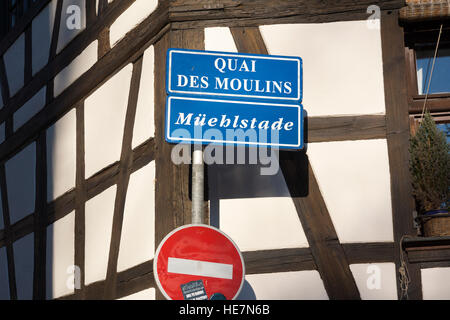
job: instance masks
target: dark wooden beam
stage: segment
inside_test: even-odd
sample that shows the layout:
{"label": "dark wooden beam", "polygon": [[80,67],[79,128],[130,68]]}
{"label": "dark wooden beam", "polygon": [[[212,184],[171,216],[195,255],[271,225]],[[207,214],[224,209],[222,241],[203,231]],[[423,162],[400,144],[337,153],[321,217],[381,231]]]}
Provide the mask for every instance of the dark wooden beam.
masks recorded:
{"label": "dark wooden beam", "polygon": [[[395,252],[400,252],[400,241],[404,235],[414,235],[416,232],[413,226],[413,206],[411,180],[409,172],[409,127],[408,86],[406,78],[406,63],[405,58],[404,35],[398,21],[398,10],[391,13],[382,12],[381,21],[381,31],[386,113],[387,138],[391,184],[391,191]],[[414,265],[409,265],[408,269],[411,280],[408,292],[409,299],[422,299],[420,269]],[[399,272],[397,272],[397,285],[399,298],[404,298],[400,286]],[[400,257],[398,253],[395,260],[397,271],[400,265]]]}
{"label": "dark wooden beam", "polygon": [[34,18],[51,0],[42,0],[39,1],[27,11],[27,13],[22,17],[17,22],[13,29],[9,31],[6,35],[0,42],[0,56],[2,56],[17,39],[24,31],[25,29],[31,22]]}
{"label": "dark wooden beam", "polygon": [[[51,58],[48,64],[37,73],[28,84],[21,89],[10,99],[9,103],[0,110],[0,123],[4,119],[9,116],[22,106],[25,102],[35,95],[38,91],[58,74],[62,70],[68,65],[93,41],[97,39],[101,31],[115,21],[134,1],[117,0],[110,4],[107,11],[102,17],[96,20],[94,24],[84,30],[63,49],[59,54],[55,55],[57,44],[57,31],[59,31],[59,22],[55,20],[55,26],[53,34],[51,53]],[[155,11],[152,15],[154,18],[156,14],[161,14],[162,9]],[[163,28],[159,25],[159,29]],[[59,10],[57,13],[57,20]]]}
{"label": "dark wooden beam", "polygon": [[140,84],[142,69],[143,58],[142,56],[133,64],[133,68],[129,92],[128,104],[125,118],[125,122],[122,143],[122,147],[119,165],[119,169],[114,208],[112,228],[105,288],[103,295],[104,299],[112,299],[116,296],[117,282],[117,268],[122,231],[125,203],[133,162],[132,141]]}
{"label": "dark wooden beam", "polygon": [[[191,222],[191,202],[189,198],[189,178],[190,166],[186,164],[176,165],[171,161],[171,154],[173,145],[166,143],[164,138],[166,93],[165,85],[166,71],[166,57],[167,49],[172,47],[177,48],[204,49],[204,31],[202,30],[191,30],[171,32],[162,37],[155,45],[155,134],[156,155],[155,160],[156,170],[155,203],[155,245],[158,246],[162,239],[175,228]],[[164,299],[163,295],[157,289],[157,299]]]}
{"label": "dark wooden beam", "polygon": [[246,252],[242,253],[245,261],[246,274],[258,274],[265,273],[284,272],[308,270],[317,270],[313,257],[309,248],[297,248],[293,249],[289,249],[267,250]]}
{"label": "dark wooden beam", "polygon": [[[312,270],[317,270],[311,252],[309,248],[293,248],[291,249],[282,249],[247,251],[242,253],[246,267],[246,274],[253,274]],[[156,286],[153,274],[153,260],[149,260],[136,266],[118,273],[117,276],[117,287],[115,299],[121,298]],[[390,255],[393,247],[393,243],[352,243],[342,245],[347,252],[349,252],[351,259],[356,258],[352,263],[362,263],[389,262]],[[86,287],[86,299],[96,299],[104,293],[105,280],[92,283]],[[69,300],[78,299],[72,294],[59,298],[63,300]],[[366,250],[369,254],[359,254]]]}
{"label": "dark wooden beam", "polygon": [[[446,94],[447,95],[441,95],[437,94],[439,95],[434,95],[428,96],[426,106],[426,110],[429,110],[431,112],[450,112],[450,95]],[[413,98],[411,105],[410,103],[409,112],[412,114],[421,114],[424,108],[425,96],[417,96]]]}
{"label": "dark wooden beam", "polygon": [[362,115],[358,116],[338,116],[316,117],[308,117],[308,142],[344,141],[347,140],[358,140],[379,139],[386,138],[386,120],[384,115]]}
{"label": "dark wooden beam", "polygon": [[[168,31],[167,24],[167,17],[162,14],[166,10],[161,7],[155,11],[145,20],[133,30],[90,69],[50,103],[45,106],[42,111],[37,114],[19,129],[8,139],[4,143],[0,145],[0,161],[4,161],[19,151],[21,147],[32,141],[36,137],[40,130],[49,126],[66,113],[77,103],[87,97],[123,67],[127,64],[134,61],[140,55],[144,52],[146,48],[158,40],[164,34]],[[79,37],[77,37],[63,52],[56,56],[54,61],[58,59],[62,54],[67,55],[66,49],[70,47]],[[115,8],[113,1],[108,8],[108,13]],[[47,68],[52,68],[52,62],[40,72],[48,72]],[[42,81],[50,80],[49,75],[41,75],[47,79]],[[9,112],[15,109],[11,104]],[[29,84],[33,83],[38,75]],[[35,91],[31,87],[30,90]],[[4,111],[5,107],[0,112]]]}
{"label": "dark wooden beam", "polygon": [[278,1],[262,0],[245,1],[241,0],[220,0],[212,2],[207,0],[174,0],[169,10],[169,17],[175,29],[184,29],[219,26],[242,27],[253,27],[266,24],[293,23],[318,23],[351,20],[364,20],[368,18],[367,8],[371,5],[377,5],[383,10],[389,10],[401,8],[404,4],[404,0],[380,1],[365,0],[361,1],[330,1],[308,0],[282,0]]}
{"label": "dark wooden beam", "polygon": [[95,3],[98,1],[86,1],[85,5],[86,7],[86,26],[88,27],[92,25],[94,23],[97,18],[96,7],[97,4]]}
{"label": "dark wooden beam", "polygon": [[[359,292],[352,274],[343,249],[340,243],[313,172],[305,153],[300,152],[281,152],[280,157],[280,167],[294,203],[308,241],[313,258],[323,281],[326,290],[330,299],[360,299]],[[231,31],[239,52],[249,53],[264,54],[268,52],[260,33],[259,28],[232,28]],[[310,190],[305,190],[304,183],[308,186]]]}
{"label": "dark wooden beam", "polygon": [[[299,248],[295,249],[281,249],[243,252],[246,268],[246,274],[253,274],[265,272],[273,273],[274,272],[283,272],[307,270],[315,270],[315,266],[308,248]],[[113,299],[121,298],[141,291],[152,287],[156,287],[153,274],[153,260],[150,260],[117,274],[116,293]],[[99,281],[86,286],[86,299],[96,299],[103,294],[105,286],[105,281]],[[77,298],[74,294],[62,297],[63,300],[72,300]]]}
{"label": "dark wooden beam", "polygon": [[79,268],[80,272],[79,287],[74,289],[78,300],[84,299],[85,277],[85,209],[86,195],[87,191],[85,177],[85,116],[84,103],[79,103],[76,107],[76,178],[74,206],[75,210],[75,238],[74,259],[75,265]]}
{"label": "dark wooden beam", "polygon": [[450,245],[445,246],[421,247],[419,247],[406,249],[407,254],[409,263],[414,263],[437,262],[445,262],[450,263]]}
{"label": "dark wooden beam", "polygon": [[24,83],[27,83],[31,80],[32,76],[32,29],[30,25],[25,31],[25,52],[24,73]]}
{"label": "dark wooden beam", "polygon": [[342,244],[345,254],[350,264],[372,263],[393,262],[397,253],[395,246],[393,242],[388,242],[384,243],[383,242],[379,243],[348,243]]}
{"label": "dark wooden beam", "polygon": [[42,131],[36,142],[36,179],[35,202],[34,225],[34,257],[33,288],[33,300],[45,300],[46,296],[46,253],[47,231],[47,217],[46,213],[47,197],[47,158],[46,131]]}
{"label": "dark wooden beam", "polygon": [[[280,154],[280,166],[287,185],[291,194],[306,236],[310,245],[311,251],[327,292],[330,299],[360,299],[360,295],[351,271],[343,248],[339,241],[338,237],[314,174],[306,155],[300,152],[295,153],[289,152],[284,152]],[[308,192],[306,196],[297,196],[297,194],[302,194],[303,183],[307,183],[308,187]]]}
{"label": "dark wooden beam", "polygon": [[[86,193],[86,201],[98,195],[113,185],[117,183],[119,171],[119,162],[116,162],[88,179],[85,183]],[[49,225],[64,217],[75,209],[77,205],[76,192],[74,188],[55,200],[47,204],[46,212],[47,216],[46,220]],[[31,214],[12,225],[10,232],[6,233],[0,234],[0,248],[6,245],[9,240],[13,242],[33,232],[34,220],[34,214]],[[135,172],[154,160],[155,156],[155,140],[151,138],[133,150],[133,161],[132,172]]]}
{"label": "dark wooden beam", "polygon": [[3,235],[4,239],[4,244],[6,247],[7,260],[8,272],[9,285],[10,297],[11,300],[17,300],[17,288],[16,283],[15,268],[13,248],[13,240],[11,234],[10,216],[9,209],[8,193],[7,188],[5,166],[4,164],[0,164],[0,189],[1,195],[3,216],[4,226],[4,231]]}
{"label": "dark wooden beam", "polygon": [[0,88],[2,95],[3,101],[2,101],[5,106],[8,102],[10,97],[9,88],[9,83],[7,78],[5,65],[3,57],[0,57]]}

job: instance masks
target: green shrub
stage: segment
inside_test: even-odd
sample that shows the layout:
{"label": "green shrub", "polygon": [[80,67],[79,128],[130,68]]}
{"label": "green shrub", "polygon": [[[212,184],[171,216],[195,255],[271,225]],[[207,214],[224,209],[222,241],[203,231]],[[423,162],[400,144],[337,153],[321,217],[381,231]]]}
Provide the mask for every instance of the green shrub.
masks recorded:
{"label": "green shrub", "polygon": [[422,210],[427,211],[439,209],[444,205],[447,207],[449,191],[449,171],[450,160],[449,153],[450,149],[447,143],[445,134],[438,129],[431,115],[427,112],[415,135],[410,141],[410,151],[411,155],[410,164],[410,170],[412,177],[413,189],[414,195]]}

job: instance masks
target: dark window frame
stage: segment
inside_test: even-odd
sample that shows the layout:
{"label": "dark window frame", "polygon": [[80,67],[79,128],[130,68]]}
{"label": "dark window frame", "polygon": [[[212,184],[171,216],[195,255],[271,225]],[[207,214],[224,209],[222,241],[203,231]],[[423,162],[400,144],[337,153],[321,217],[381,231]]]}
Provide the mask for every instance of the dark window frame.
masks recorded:
{"label": "dark window frame", "polygon": [[[418,90],[416,56],[416,52],[418,48],[424,48],[435,49],[436,44],[439,34],[441,23],[443,26],[443,30],[440,43],[439,48],[450,48],[450,21],[433,21],[410,23],[404,27],[405,33],[405,51],[406,69],[407,85],[409,101],[409,111],[411,115],[420,116],[422,112],[425,100],[426,94],[419,94]],[[428,95],[426,107],[430,112],[440,122],[450,122],[450,92],[445,93],[432,93]]]}

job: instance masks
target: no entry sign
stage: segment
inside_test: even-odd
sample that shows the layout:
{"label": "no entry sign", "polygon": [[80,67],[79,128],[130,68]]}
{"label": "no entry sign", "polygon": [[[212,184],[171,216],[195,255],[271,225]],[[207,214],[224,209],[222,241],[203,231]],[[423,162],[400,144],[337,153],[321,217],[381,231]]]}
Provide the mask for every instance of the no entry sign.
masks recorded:
{"label": "no entry sign", "polygon": [[243,286],[245,271],[243,259],[239,249],[229,237],[216,228],[206,225],[186,225],[171,232],[163,239],[156,252],[154,262],[154,274],[157,285],[166,298],[172,300],[204,300],[209,299],[213,296],[218,297],[224,297],[228,300],[235,299],[239,294]]}

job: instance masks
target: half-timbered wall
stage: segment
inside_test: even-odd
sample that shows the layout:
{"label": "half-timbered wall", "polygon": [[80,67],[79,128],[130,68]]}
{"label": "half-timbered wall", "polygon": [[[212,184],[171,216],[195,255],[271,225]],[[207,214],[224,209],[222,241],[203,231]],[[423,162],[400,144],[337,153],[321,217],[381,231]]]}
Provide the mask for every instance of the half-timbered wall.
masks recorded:
{"label": "half-timbered wall", "polygon": [[[318,1],[210,1],[102,0],[45,0],[0,42],[0,190],[0,299],[162,299],[155,285],[152,268],[155,248],[166,234],[176,227],[190,222],[189,165],[173,165],[170,156],[172,147],[164,141],[165,75],[166,50],[170,47],[302,56],[304,64],[304,106],[308,113],[307,152],[281,152],[278,159],[280,168],[274,175],[259,175],[264,165],[212,165],[207,168],[208,191],[205,206],[208,221],[231,236],[243,252],[247,273],[241,299],[397,299],[400,295],[398,268],[400,263],[399,242],[403,234],[413,234],[411,196],[407,174],[407,107],[404,73],[402,31],[397,22],[402,1],[384,1],[379,3],[383,11],[380,28],[368,28],[366,10],[371,0],[325,6]],[[449,298],[448,289],[441,286],[449,276],[448,268],[421,269],[411,265],[410,298]],[[68,9],[73,4],[81,8],[80,29],[67,29]],[[375,269],[381,276],[380,288],[372,290],[367,284]],[[67,286],[75,280],[76,287]]]}

